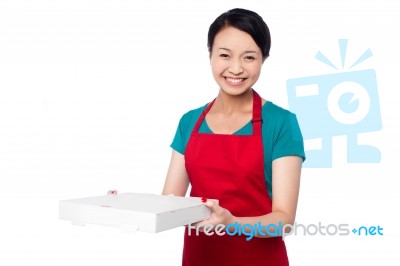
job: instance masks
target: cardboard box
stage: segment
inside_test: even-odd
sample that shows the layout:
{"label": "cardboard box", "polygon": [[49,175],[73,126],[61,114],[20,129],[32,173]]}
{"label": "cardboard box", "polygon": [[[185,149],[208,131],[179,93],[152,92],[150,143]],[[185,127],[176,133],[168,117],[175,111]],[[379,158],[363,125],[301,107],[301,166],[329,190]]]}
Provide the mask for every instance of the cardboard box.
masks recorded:
{"label": "cardboard box", "polygon": [[70,220],[74,225],[94,224],[120,228],[124,230],[148,232],[155,233],[185,225],[208,219],[211,215],[211,210],[202,203],[201,198],[193,197],[164,196],[160,195],[141,193],[123,193],[115,195],[109,195],[68,200],[63,200],[59,202],[59,218],[65,220]]}

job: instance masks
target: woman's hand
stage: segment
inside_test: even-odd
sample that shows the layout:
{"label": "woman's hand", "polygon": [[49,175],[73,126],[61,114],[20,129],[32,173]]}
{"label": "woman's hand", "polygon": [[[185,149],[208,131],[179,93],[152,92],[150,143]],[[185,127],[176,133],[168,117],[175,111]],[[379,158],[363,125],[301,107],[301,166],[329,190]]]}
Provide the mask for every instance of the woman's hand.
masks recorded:
{"label": "woman's hand", "polygon": [[204,199],[206,200],[204,204],[205,205],[209,208],[211,209],[212,213],[210,218],[206,220],[194,224],[194,226],[203,228],[206,226],[212,225],[214,227],[219,224],[227,225],[231,223],[235,223],[236,217],[232,215],[230,211],[222,207],[216,202],[212,200],[208,200]]}
{"label": "woman's hand", "polygon": [[116,195],[118,193],[117,190],[109,190],[107,193],[107,195]]}

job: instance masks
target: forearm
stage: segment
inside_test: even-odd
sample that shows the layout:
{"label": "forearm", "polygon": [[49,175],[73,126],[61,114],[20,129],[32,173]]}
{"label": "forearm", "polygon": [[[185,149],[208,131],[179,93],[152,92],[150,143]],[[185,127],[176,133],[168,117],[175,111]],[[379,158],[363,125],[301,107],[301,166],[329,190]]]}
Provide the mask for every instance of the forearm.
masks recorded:
{"label": "forearm", "polygon": [[170,165],[167,174],[164,186],[162,193],[164,195],[168,195],[173,194],[177,196],[185,196],[189,185],[189,180],[186,171],[185,165],[184,156],[173,150],[172,152]]}

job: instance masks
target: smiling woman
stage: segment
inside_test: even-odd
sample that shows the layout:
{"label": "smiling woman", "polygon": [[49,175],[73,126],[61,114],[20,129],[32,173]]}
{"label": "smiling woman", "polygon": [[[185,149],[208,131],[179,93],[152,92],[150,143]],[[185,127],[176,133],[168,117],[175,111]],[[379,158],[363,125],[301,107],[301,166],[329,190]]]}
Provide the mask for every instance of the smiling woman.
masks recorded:
{"label": "smiling woman", "polygon": [[[210,103],[186,113],[181,119],[172,144],[172,156],[164,187],[163,193],[185,196],[190,183],[191,187],[190,195],[220,200],[218,204],[208,199],[203,203],[213,211],[210,219],[200,222],[197,227],[234,224],[279,224],[286,225],[294,223],[298,198],[301,168],[301,162],[305,159],[302,136],[295,115],[262,98],[252,88],[260,76],[262,65],[269,54],[270,44],[270,36],[268,27],[260,16],[254,12],[242,9],[233,9],[221,15],[211,24],[208,35],[208,46],[212,72],[219,89],[217,97]],[[201,233],[197,235],[190,226],[185,232],[182,265],[188,266],[199,265],[256,265],[285,266],[289,264],[285,246],[281,236],[262,233],[247,241],[244,235],[233,236]]]}
{"label": "smiling woman", "polygon": [[253,86],[260,76],[261,68],[263,61],[263,56],[261,50],[254,41],[250,35],[231,26],[223,28],[215,37],[214,44],[211,50],[210,55],[212,71],[214,78],[220,87],[221,89],[221,93],[228,95],[240,95],[244,93]]}

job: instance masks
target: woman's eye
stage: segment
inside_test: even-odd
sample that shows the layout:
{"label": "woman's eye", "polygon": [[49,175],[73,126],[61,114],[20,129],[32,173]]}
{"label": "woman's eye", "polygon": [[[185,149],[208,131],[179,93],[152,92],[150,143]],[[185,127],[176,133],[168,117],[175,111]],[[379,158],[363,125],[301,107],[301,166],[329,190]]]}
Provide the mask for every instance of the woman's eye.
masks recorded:
{"label": "woman's eye", "polygon": [[246,56],[244,59],[247,61],[251,61],[255,60],[255,57],[251,56]]}
{"label": "woman's eye", "polygon": [[223,58],[227,58],[230,56],[227,54],[220,54],[220,57]]}

